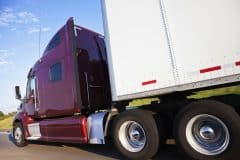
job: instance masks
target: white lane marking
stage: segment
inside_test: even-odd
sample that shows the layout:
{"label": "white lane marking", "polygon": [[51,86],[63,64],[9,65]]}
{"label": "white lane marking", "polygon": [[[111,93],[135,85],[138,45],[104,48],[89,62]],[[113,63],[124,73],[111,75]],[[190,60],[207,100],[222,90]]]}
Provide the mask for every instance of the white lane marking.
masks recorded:
{"label": "white lane marking", "polygon": [[9,132],[0,132],[0,134],[2,134],[7,135],[11,133]]}

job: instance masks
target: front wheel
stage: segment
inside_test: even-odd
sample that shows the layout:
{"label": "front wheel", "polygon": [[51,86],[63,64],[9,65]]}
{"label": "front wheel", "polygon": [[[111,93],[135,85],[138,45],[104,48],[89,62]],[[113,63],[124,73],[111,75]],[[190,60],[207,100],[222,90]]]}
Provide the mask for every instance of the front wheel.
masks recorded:
{"label": "front wheel", "polygon": [[113,139],[116,147],[126,158],[131,159],[138,159],[136,160],[143,159],[141,160],[147,159],[155,155],[157,152],[162,139],[160,138],[162,134],[162,133],[154,118],[154,113],[149,111],[141,110],[136,109],[138,110],[132,110],[121,113],[114,121],[113,128]]}
{"label": "front wheel", "polygon": [[240,145],[240,137],[239,139],[240,131],[240,124],[239,126],[240,118],[238,114],[237,114],[231,106],[215,101],[199,101],[191,104],[181,111],[177,117],[176,122],[176,131],[177,141],[181,146],[189,155],[195,159],[202,160],[232,160],[236,158],[235,156],[238,154]]}
{"label": "front wheel", "polygon": [[23,147],[27,144],[25,140],[24,132],[23,127],[21,123],[15,123],[13,129],[13,136],[15,145],[19,147]]}

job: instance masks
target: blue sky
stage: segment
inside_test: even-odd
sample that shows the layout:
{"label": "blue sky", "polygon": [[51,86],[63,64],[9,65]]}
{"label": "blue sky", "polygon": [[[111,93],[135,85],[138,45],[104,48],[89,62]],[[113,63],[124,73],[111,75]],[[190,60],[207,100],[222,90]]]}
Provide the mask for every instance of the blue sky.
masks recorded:
{"label": "blue sky", "polygon": [[31,67],[39,57],[39,30],[41,27],[41,44],[40,46],[41,54],[51,38],[60,27],[64,25],[69,17],[73,17],[76,24],[89,28],[103,34],[101,9],[100,0],[66,0],[68,1],[60,0],[0,0],[0,110],[6,113],[16,110],[20,102],[15,99],[14,88],[15,85],[21,85],[22,96],[25,94],[26,78],[28,72]]}

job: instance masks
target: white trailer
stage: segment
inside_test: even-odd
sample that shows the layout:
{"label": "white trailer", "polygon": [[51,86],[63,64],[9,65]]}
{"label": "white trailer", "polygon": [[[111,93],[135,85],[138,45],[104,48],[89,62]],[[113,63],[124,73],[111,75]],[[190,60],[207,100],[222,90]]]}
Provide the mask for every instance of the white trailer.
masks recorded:
{"label": "white trailer", "polygon": [[146,108],[122,112],[114,119],[113,130],[113,138],[116,146],[122,154],[131,159],[147,159],[156,153],[161,143],[165,141],[163,134],[165,130],[165,138],[173,137],[186,153],[195,159],[207,160],[228,159],[235,159],[240,147],[240,123],[238,94],[234,93],[228,95],[222,94],[216,96],[203,98],[199,100],[186,98],[189,94],[198,91],[213,90],[219,93],[223,86],[232,88],[239,84],[240,78],[240,0],[234,0],[112,0],[102,0],[102,6],[109,71],[113,105],[120,113],[128,101],[145,97],[156,97],[160,98],[160,104],[150,104],[147,109],[152,111],[146,111]]}
{"label": "white trailer", "polygon": [[114,101],[157,95],[220,84],[239,81],[240,75],[240,44],[240,1],[236,0],[180,0],[123,0],[119,1],[103,0],[104,24],[110,73],[112,94]]}

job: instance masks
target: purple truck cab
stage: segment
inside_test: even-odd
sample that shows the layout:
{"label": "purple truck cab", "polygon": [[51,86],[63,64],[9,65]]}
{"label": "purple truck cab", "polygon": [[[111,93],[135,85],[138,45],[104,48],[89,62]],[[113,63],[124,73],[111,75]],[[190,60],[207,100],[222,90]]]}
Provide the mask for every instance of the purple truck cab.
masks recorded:
{"label": "purple truck cab", "polygon": [[37,139],[49,141],[79,143],[88,143],[87,117],[95,111],[98,110],[107,110],[111,105],[111,98],[108,74],[106,51],[103,36],[97,33],[79,26],[74,25],[73,19],[70,18],[65,25],[56,33],[47,46],[42,56],[29,71],[27,84],[26,95],[22,102],[20,109],[14,119],[14,126],[17,122],[21,124],[24,130],[25,139]]}

